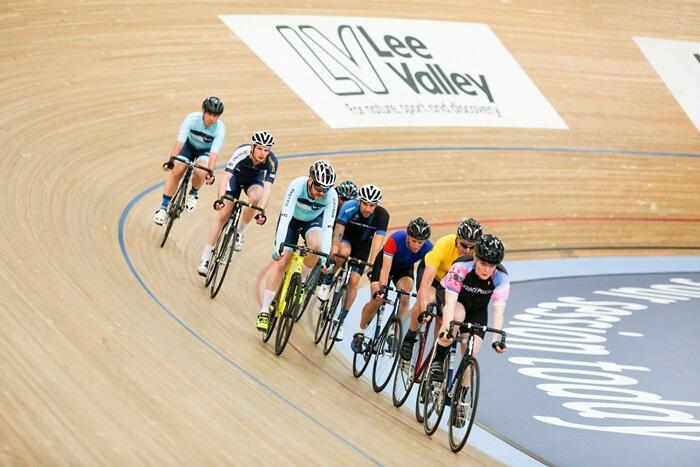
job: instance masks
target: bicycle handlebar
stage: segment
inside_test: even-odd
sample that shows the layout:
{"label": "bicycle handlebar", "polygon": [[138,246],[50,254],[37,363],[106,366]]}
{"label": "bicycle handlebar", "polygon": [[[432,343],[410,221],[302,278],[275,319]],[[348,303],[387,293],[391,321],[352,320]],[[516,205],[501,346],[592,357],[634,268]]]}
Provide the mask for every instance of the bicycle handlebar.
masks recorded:
{"label": "bicycle handlebar", "polygon": [[333,255],[332,259],[339,258],[346,260],[348,265],[365,266],[372,266],[372,263],[352,257],[335,253],[337,254]]}
{"label": "bicycle handlebar", "polygon": [[417,320],[418,322],[422,322],[433,318],[437,318],[437,303],[433,302],[428,304],[425,311],[423,311],[418,315]]}
{"label": "bicycle handlebar", "polygon": [[322,256],[329,259],[330,255],[329,254],[316,250],[309,248],[304,245],[293,244],[287,242],[283,242],[280,246],[279,250],[279,254],[281,255],[285,247],[289,247],[293,250],[298,250],[302,257],[308,254],[313,254],[318,256]]}
{"label": "bicycle handlebar", "polygon": [[472,323],[452,320],[448,329],[449,329],[458,324],[460,333],[466,332],[471,333],[475,331],[489,332],[499,334],[501,335],[500,342],[497,344],[504,349],[506,345],[506,332],[502,330]]}
{"label": "bicycle handlebar", "polygon": [[227,194],[224,194],[221,199],[228,200],[234,203],[235,204],[239,204],[259,211],[264,213],[264,209],[263,208],[256,205],[249,204],[248,202],[235,198]]}
{"label": "bicycle handlebar", "polygon": [[207,167],[198,164],[180,155],[175,156],[170,158],[167,162],[163,164],[163,167],[167,167],[171,169],[173,165],[172,166],[173,161],[176,161],[193,168],[196,168],[204,171],[213,176],[213,171]]}

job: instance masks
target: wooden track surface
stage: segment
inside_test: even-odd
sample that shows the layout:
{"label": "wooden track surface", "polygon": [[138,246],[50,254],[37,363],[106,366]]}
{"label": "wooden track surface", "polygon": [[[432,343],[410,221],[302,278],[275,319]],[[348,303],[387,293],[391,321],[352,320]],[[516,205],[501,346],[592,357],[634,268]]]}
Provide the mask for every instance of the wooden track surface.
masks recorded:
{"label": "wooden track surface", "polygon": [[[118,237],[120,217],[135,197],[164,179],[160,167],[171,146],[182,118],[210,94],[220,95],[228,107],[223,117],[229,131],[222,160],[255,129],[266,128],[276,136],[279,155],[360,149],[447,146],[570,148],[587,151],[430,151],[341,155],[332,159],[340,177],[382,185],[394,227],[420,214],[436,224],[435,235],[449,233],[460,218],[473,215],[506,241],[509,259],[612,254],[698,254],[700,243],[700,158],[610,154],[602,151],[653,151],[700,154],[700,135],[632,40],[632,35],[700,40],[700,8],[696,2],[613,2],[613,6],[592,2],[421,2],[361,2],[283,2],[115,2],[101,1],[3,2],[0,6],[0,169],[3,179],[0,194],[0,465],[291,464],[497,464],[495,460],[470,447],[455,458],[443,435],[428,439],[407,410],[396,411],[388,400],[352,377],[348,363],[338,356],[324,358],[309,339],[310,325],[305,319],[292,337],[292,346],[278,359],[253,330],[258,303],[255,278],[268,261],[275,222],[252,230],[220,296],[211,302],[195,271],[211,216],[212,189],[205,189],[198,210],[176,225],[164,250],[157,247],[159,231],[151,219],[162,189],[151,191],[132,205],[123,225],[123,251]],[[218,19],[217,14],[285,14],[396,17],[488,23],[571,129],[567,130],[439,128],[331,130]],[[269,218],[275,218],[286,183],[307,170],[311,158],[283,160]]]}

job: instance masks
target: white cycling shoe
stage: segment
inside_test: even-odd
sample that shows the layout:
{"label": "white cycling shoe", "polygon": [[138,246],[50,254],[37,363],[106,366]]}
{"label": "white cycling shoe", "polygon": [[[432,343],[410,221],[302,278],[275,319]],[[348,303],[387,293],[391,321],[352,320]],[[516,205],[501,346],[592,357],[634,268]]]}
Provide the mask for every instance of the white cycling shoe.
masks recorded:
{"label": "white cycling shoe", "polygon": [[330,285],[324,284],[321,285],[317,287],[316,294],[317,298],[322,301],[326,301],[329,299],[330,291]]}
{"label": "white cycling shoe", "polygon": [[155,214],[153,218],[155,224],[159,225],[163,225],[167,217],[167,213],[166,209],[161,207]]}
{"label": "white cycling shoe", "polygon": [[205,277],[206,277],[208,273],[208,269],[209,261],[210,260],[204,259],[202,260],[201,260],[197,268],[197,272],[200,276]]}
{"label": "white cycling shoe", "polygon": [[244,235],[241,231],[236,233],[236,238],[234,244],[234,250],[239,252],[242,250],[244,241]]}
{"label": "white cycling shoe", "polygon": [[185,208],[187,212],[191,212],[194,211],[197,205],[198,200],[198,196],[190,194],[186,197],[185,204]]}

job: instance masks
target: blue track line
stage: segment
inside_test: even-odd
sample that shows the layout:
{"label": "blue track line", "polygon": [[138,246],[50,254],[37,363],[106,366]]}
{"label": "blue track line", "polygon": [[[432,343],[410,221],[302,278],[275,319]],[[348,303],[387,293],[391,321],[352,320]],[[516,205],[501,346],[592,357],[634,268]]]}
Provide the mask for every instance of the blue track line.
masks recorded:
{"label": "blue track line", "polygon": [[[237,363],[195,331],[162,303],[150,289],[136,270],[131,260],[126,247],[124,237],[124,225],[129,214],[135,205],[148,194],[163,186],[163,181],[148,188],[137,195],[129,202],[120,215],[118,230],[118,239],[122,255],[131,273],[139,284],[161,309],[191,335],[218,356],[245,376],[275,396],[295,411],[374,464],[381,465],[378,461],[357,446],[328,427],[288,399],[278,391],[268,385]],[[280,156],[280,159],[291,159],[359,154],[392,153],[400,153],[430,151],[491,152],[529,152],[628,155],[667,157],[681,157],[700,158],[700,154],[625,150],[610,150],[544,147],[504,147],[452,146],[440,147],[429,147],[382,148],[303,153]],[[216,169],[221,169],[225,164],[220,164]]]}

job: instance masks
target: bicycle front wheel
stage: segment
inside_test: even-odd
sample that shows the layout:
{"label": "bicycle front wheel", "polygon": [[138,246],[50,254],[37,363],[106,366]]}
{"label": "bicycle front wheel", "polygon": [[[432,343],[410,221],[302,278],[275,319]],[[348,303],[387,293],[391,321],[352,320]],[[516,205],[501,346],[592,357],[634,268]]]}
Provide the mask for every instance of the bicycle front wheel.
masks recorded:
{"label": "bicycle front wheel", "polygon": [[398,362],[399,356],[399,350],[403,336],[401,322],[398,318],[394,317],[383,330],[380,336],[374,361],[372,379],[373,390],[378,393],[386,387],[389,382]]}
{"label": "bicycle front wheel", "polygon": [[395,407],[401,407],[407,399],[414,385],[415,377],[416,364],[413,363],[413,358],[410,360],[404,360],[399,354],[394,377],[392,396],[392,401]]}
{"label": "bicycle front wheel", "polygon": [[328,355],[334,346],[341,324],[339,320],[339,316],[342,311],[342,305],[344,302],[344,298],[347,289],[345,285],[343,285],[340,290],[334,293],[328,311],[328,318],[329,324],[324,343],[324,355]]}
{"label": "bicycle front wheel", "polygon": [[277,311],[279,307],[280,301],[280,297],[283,284],[280,284],[272,303],[269,311],[268,327],[266,331],[262,335],[262,339],[264,343],[267,343],[271,337],[276,325],[278,319],[278,315]]}
{"label": "bicycle front wheel", "polygon": [[230,265],[234,250],[232,241],[236,232],[236,229],[231,229],[225,234],[221,244],[221,248],[217,253],[215,258],[212,254],[213,259],[216,263],[213,268],[212,273],[210,296],[212,299],[216,297],[223,283],[225,277]]}
{"label": "bicycle front wheel", "polygon": [[[447,390],[446,389],[447,383],[445,379],[436,379],[428,367],[426,370],[424,394],[424,406],[422,414],[423,416],[424,431],[428,436],[432,436],[437,429],[441,420],[444,410],[446,399]],[[450,358],[446,356],[443,367],[443,374],[447,376],[448,372]]]}
{"label": "bicycle front wheel", "polygon": [[173,198],[172,198],[167,210],[167,219],[160,247],[162,248],[166,242],[174,222],[180,215],[183,209],[186,189],[186,184],[181,182]]}
{"label": "bicycle front wheel", "polygon": [[472,427],[477,407],[479,392],[479,384],[480,380],[479,371],[479,366],[476,358],[471,357],[466,362],[464,371],[459,379],[456,380],[454,394],[451,404],[451,410],[449,422],[449,443],[452,451],[456,453],[460,451],[466,443]]}
{"label": "bicycle front wheel", "polygon": [[295,316],[298,311],[301,288],[301,278],[298,273],[294,273],[291,278],[287,292],[286,299],[285,309],[280,317],[280,322],[277,330],[275,342],[275,354],[280,355],[284,350],[290,337],[295,321]]}

